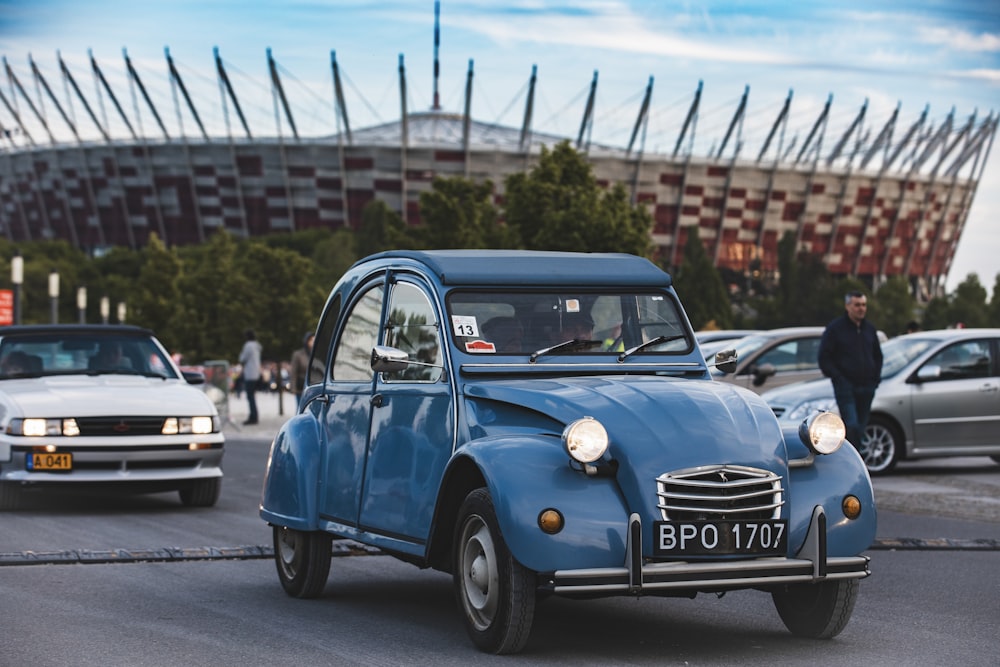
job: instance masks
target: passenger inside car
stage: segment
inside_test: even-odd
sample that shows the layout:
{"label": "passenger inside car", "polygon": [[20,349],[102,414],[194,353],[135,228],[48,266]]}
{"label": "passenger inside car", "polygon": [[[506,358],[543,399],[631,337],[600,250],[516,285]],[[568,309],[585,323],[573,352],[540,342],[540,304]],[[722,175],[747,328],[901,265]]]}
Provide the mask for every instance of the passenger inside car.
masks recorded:
{"label": "passenger inside car", "polygon": [[520,352],[522,347],[523,329],[518,319],[514,317],[501,316],[492,318],[483,324],[482,329],[484,336],[495,345],[497,352]]}
{"label": "passenger inside car", "polygon": [[123,348],[121,343],[117,341],[103,341],[100,345],[98,352],[95,356],[90,359],[87,367],[91,370],[127,370],[132,369],[133,365],[130,359],[123,355]]}

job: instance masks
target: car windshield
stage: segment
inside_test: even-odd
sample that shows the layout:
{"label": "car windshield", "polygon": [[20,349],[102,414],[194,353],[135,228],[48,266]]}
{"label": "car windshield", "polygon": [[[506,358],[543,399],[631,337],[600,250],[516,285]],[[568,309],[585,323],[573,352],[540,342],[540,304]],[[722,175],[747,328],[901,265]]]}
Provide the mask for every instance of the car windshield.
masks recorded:
{"label": "car windshield", "polygon": [[883,365],[881,377],[886,378],[894,376],[931,346],[935,341],[928,339],[908,337],[904,337],[891,339],[882,345]]}
{"label": "car windshield", "polygon": [[16,334],[5,336],[0,343],[0,379],[8,379],[73,374],[122,374],[169,378],[177,378],[175,370],[159,346],[150,338],[131,335],[97,335],[93,333],[79,334],[68,333]]}
{"label": "car windshield", "polygon": [[693,336],[686,327],[675,299],[667,292],[617,292],[587,293],[516,291],[453,291],[448,296],[450,335],[459,350],[472,354],[528,354],[533,356],[575,354],[595,355],[624,352],[662,336],[664,340],[641,350],[641,354],[686,353],[693,348]]}

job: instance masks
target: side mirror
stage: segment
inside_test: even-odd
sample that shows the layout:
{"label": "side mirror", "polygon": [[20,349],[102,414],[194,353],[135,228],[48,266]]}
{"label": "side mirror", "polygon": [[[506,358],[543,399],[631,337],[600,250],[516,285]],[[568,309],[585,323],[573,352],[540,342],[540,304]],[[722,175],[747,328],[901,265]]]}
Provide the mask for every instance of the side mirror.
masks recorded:
{"label": "side mirror", "polygon": [[919,381],[927,381],[936,380],[941,378],[941,366],[930,364],[932,365],[925,365],[919,369],[916,376]]}
{"label": "side mirror", "polygon": [[716,353],[714,365],[717,369],[724,373],[732,373],[736,370],[738,361],[735,349],[729,349]]}
{"label": "side mirror", "polygon": [[776,374],[776,367],[770,363],[765,363],[751,368],[751,373],[753,376],[753,386],[760,386],[764,384],[768,378]]}
{"label": "side mirror", "polygon": [[184,379],[188,384],[197,385],[204,384],[206,380],[204,373],[197,371],[182,371],[182,375]]}
{"label": "side mirror", "polygon": [[388,346],[379,346],[374,347],[371,354],[371,367],[374,372],[392,372],[405,370],[409,364],[409,358],[407,353],[399,349]]}

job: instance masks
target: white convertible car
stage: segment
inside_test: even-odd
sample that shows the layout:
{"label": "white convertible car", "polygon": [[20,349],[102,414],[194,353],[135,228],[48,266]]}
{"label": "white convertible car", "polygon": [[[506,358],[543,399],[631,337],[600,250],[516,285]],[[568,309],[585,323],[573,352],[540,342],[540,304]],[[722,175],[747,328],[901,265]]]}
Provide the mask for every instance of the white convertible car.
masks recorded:
{"label": "white convertible car", "polygon": [[48,485],[109,484],[135,492],[179,491],[180,500],[187,506],[213,506],[220,494],[224,441],[218,412],[209,398],[194,385],[205,381],[199,373],[182,373],[150,331],[139,327],[103,325],[40,325],[0,327],[0,509],[16,509],[21,505],[26,489]]}

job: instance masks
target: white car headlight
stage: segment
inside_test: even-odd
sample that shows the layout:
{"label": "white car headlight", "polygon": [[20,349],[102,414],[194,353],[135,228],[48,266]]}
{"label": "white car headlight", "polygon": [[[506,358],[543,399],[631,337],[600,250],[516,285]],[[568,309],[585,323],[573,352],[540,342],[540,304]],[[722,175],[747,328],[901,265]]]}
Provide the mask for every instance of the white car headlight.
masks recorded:
{"label": "white car headlight", "polygon": [[215,421],[213,417],[205,416],[197,416],[195,417],[182,417],[178,418],[172,417],[165,419],[161,431],[162,435],[193,434],[208,434],[215,431]]}
{"label": "white car headlight", "polygon": [[815,414],[802,422],[799,428],[799,435],[804,444],[817,454],[831,454],[841,447],[846,437],[846,428],[839,415],[829,412],[823,412]]}
{"label": "white car headlight", "polygon": [[568,425],[564,431],[562,437],[565,448],[571,457],[581,463],[591,463],[602,457],[607,449],[609,442],[607,432],[601,423],[592,417],[584,417]]}
{"label": "white car headlight", "polygon": [[798,421],[807,417],[811,414],[818,412],[831,412],[839,414],[835,398],[833,396],[808,400],[798,404],[786,414],[786,418],[792,421]]}
{"label": "white car headlight", "polygon": [[54,436],[78,436],[80,432],[76,420],[72,418],[61,419],[25,418],[23,419],[12,419],[7,428],[7,434],[31,437]]}

